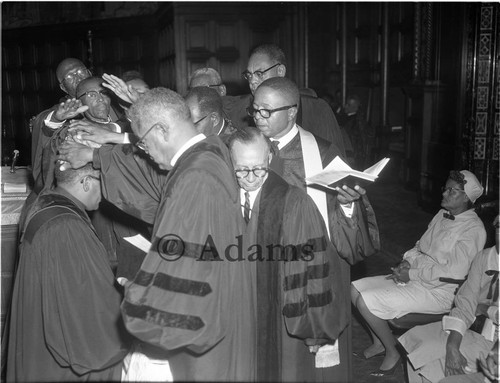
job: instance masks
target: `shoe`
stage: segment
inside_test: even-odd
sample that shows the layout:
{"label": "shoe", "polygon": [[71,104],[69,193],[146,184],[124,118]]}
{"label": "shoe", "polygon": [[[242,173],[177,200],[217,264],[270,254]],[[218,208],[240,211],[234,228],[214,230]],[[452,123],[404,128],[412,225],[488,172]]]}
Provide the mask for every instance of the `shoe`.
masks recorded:
{"label": "shoe", "polygon": [[393,376],[396,370],[399,366],[401,362],[401,358],[399,358],[392,368],[388,370],[385,370],[379,369],[370,373],[370,375],[376,377],[380,377]]}
{"label": "shoe", "polygon": [[363,360],[367,360],[373,358],[373,357],[384,356],[385,354],[385,350],[374,355],[369,358],[368,358],[364,355],[363,351],[359,352],[353,352],[352,354],[356,357]]}

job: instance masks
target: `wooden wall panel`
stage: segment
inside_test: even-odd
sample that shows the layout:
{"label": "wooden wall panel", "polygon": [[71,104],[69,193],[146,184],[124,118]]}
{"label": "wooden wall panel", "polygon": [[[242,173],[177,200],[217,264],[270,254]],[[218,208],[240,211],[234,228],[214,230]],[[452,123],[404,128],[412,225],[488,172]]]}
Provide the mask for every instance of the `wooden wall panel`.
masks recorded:
{"label": "wooden wall panel", "polygon": [[[68,57],[78,58],[87,63],[94,62],[93,72],[98,76],[105,72],[120,75],[126,70],[137,69],[152,72],[143,74],[152,83],[157,80],[155,56],[156,40],[154,19],[149,15],[131,18],[124,18],[118,21],[97,21],[86,23],[58,24],[51,26],[43,26],[5,30],[2,37],[2,61],[3,65],[2,110],[3,123],[2,140],[2,152],[9,153],[15,148],[20,149],[19,165],[30,165],[30,148],[29,119],[43,110],[57,103],[63,95],[55,75],[55,70],[60,61]],[[92,31],[93,51],[88,55],[88,30]]]}

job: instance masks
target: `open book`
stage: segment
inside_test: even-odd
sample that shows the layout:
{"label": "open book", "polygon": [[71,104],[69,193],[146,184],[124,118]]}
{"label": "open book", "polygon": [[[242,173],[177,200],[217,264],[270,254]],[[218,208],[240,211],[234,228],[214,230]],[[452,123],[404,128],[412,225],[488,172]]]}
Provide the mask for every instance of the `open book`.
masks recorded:
{"label": "open book", "polygon": [[306,183],[309,185],[315,184],[332,189],[345,185],[352,188],[356,185],[360,185],[362,187],[367,184],[376,180],[382,169],[386,166],[390,159],[388,158],[384,158],[369,168],[362,172],[353,169],[337,156],[332,162],[319,173],[305,179]]}

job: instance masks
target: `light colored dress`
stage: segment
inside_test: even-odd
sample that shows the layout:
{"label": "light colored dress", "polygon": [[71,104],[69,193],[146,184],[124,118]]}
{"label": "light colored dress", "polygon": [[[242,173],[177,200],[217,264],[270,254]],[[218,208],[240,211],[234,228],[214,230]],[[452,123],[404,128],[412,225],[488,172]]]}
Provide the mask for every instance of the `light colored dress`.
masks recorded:
{"label": "light colored dress", "polygon": [[486,240],[486,234],[483,223],[472,209],[455,216],[454,220],[443,217],[445,210],[441,209],[433,218],[426,231],[417,243],[414,248],[405,253],[403,259],[408,261],[411,266],[409,273],[410,281],[403,285],[397,284],[383,276],[368,277],[352,282],[353,286],[359,291],[371,313],[380,318],[386,320],[400,317],[411,312],[428,313],[444,313],[450,310],[456,289],[456,284],[440,282],[438,278],[443,277],[458,279],[465,278],[475,255],[484,248]]}
{"label": "light colored dress", "polygon": [[[498,337],[498,277],[485,272],[492,270],[498,272],[499,268],[498,253],[494,247],[481,251],[474,260],[467,280],[462,286],[457,294],[454,307],[448,316],[443,317],[442,322],[437,322],[422,326],[418,326],[408,331],[400,337],[399,341],[408,353],[408,359],[416,372],[432,382],[438,382],[444,378],[444,371],[446,352],[446,346],[449,330],[458,331],[463,337],[460,347],[460,351],[467,360],[468,373],[477,373],[477,360],[481,353],[486,354],[491,350]],[[478,304],[485,304],[489,306],[487,313],[492,324],[490,332],[485,331],[481,334],[468,329],[474,321]]]}

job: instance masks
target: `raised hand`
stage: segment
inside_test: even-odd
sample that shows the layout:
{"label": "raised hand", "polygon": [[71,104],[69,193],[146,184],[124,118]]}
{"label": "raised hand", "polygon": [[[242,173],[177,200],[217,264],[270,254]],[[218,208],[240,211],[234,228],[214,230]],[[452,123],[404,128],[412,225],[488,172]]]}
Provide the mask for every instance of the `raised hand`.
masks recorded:
{"label": "raised hand", "polygon": [[62,122],[68,119],[71,119],[88,110],[88,106],[82,104],[81,101],[74,98],[64,101],[58,105],[58,107],[53,115],[53,119],[57,122]]}
{"label": "raised hand", "polygon": [[117,96],[126,102],[132,104],[139,99],[140,95],[136,90],[132,88],[132,86],[126,84],[123,80],[116,76],[107,74],[103,74],[102,78],[106,81],[102,85],[107,88],[114,92]]}

